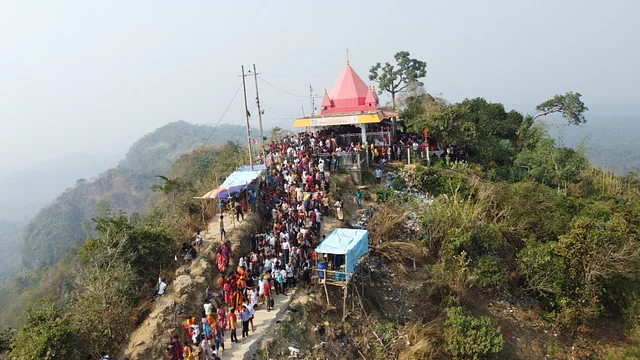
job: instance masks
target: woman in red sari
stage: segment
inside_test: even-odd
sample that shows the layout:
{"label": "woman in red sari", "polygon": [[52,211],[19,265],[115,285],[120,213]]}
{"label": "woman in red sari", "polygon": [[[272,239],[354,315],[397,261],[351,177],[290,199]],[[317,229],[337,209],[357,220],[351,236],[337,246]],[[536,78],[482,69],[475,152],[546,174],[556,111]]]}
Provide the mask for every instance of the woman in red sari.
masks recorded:
{"label": "woman in red sari", "polygon": [[221,274],[224,274],[226,271],[227,260],[226,257],[221,250],[218,250],[217,257],[217,265],[219,270]]}
{"label": "woman in red sari", "polygon": [[227,321],[226,312],[223,306],[220,306],[217,311],[217,317],[218,315],[217,323],[221,330],[222,328],[223,332],[227,325]]}
{"label": "woman in red sari", "polygon": [[227,305],[227,306],[231,307],[232,303],[232,297],[233,291],[232,293],[231,285],[227,282],[226,281],[223,287],[224,295],[224,301]]}

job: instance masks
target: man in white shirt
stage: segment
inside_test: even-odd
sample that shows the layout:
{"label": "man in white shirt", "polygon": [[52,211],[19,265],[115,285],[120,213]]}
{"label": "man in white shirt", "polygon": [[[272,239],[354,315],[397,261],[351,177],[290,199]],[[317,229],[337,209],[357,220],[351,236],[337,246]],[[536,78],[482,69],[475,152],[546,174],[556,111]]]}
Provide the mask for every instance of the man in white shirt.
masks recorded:
{"label": "man in white shirt", "polygon": [[316,224],[313,224],[316,226],[316,230],[319,232],[320,230],[322,218],[322,214],[320,210],[319,209],[315,209],[316,217]]}
{"label": "man in white shirt", "polygon": [[[252,332],[255,331],[255,327],[253,322],[255,311],[254,306],[252,303],[248,302],[246,305],[246,307],[249,312],[250,316],[249,321],[252,331]],[[243,306],[245,306],[244,304]]]}
{"label": "man in white shirt", "polygon": [[210,300],[206,300],[205,304],[204,305],[205,314],[208,315],[212,314],[213,309],[213,305],[211,304]]}
{"label": "man in white shirt", "polygon": [[296,190],[296,198],[298,202],[302,202],[303,198],[303,192],[301,188],[299,187],[297,187]]}
{"label": "man in white shirt", "polygon": [[166,281],[167,280],[163,278],[159,278],[159,280],[157,294],[159,296],[163,295],[165,293],[167,285]]}
{"label": "man in white shirt", "polygon": [[286,240],[282,241],[281,246],[282,251],[285,257],[285,263],[289,263],[290,245],[288,239],[284,239]]}
{"label": "man in white shirt", "polygon": [[269,241],[269,245],[273,248],[275,245],[276,240],[275,236],[271,235],[270,234]]}

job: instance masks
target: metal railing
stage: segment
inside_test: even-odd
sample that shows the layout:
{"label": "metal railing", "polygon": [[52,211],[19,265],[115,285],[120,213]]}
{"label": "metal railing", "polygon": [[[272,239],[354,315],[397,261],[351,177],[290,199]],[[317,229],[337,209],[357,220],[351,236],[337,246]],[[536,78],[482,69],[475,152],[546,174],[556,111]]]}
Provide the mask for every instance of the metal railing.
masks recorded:
{"label": "metal railing", "polygon": [[[356,171],[362,169],[365,158],[364,151],[360,151],[356,152],[352,151],[350,152],[340,152],[332,154],[326,153],[318,153],[317,156],[325,160],[325,169],[332,171]],[[331,161],[333,157],[337,158],[337,162],[335,164]]]}
{"label": "metal railing", "polygon": [[[372,144],[372,143],[376,146],[389,146],[390,133],[382,131],[380,132],[366,132],[366,140],[368,144]],[[361,133],[352,133],[348,134],[344,134],[336,135],[336,142],[341,146],[347,146],[352,143],[352,142],[356,144],[361,143],[362,139]]]}
{"label": "metal railing", "polygon": [[352,276],[352,274],[347,272],[341,271],[321,269],[316,269],[316,273],[315,273],[314,277],[318,278],[320,282],[326,281],[327,283],[336,282],[348,282]]}

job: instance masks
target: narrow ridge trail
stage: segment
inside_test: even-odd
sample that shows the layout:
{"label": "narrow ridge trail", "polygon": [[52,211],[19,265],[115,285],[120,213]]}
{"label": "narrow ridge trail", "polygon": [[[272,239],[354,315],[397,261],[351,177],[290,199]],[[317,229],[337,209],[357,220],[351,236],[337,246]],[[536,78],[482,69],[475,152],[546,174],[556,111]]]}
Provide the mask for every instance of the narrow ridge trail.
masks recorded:
{"label": "narrow ridge trail", "polygon": [[[150,313],[140,326],[133,331],[122,354],[132,360],[153,359],[165,359],[166,355],[164,349],[173,335],[179,335],[182,341],[186,340],[182,325],[187,318],[193,316],[199,317],[202,309],[205,288],[214,289],[219,274],[215,261],[214,244],[220,244],[219,218],[215,217],[208,224],[208,228],[203,238],[202,250],[190,266],[182,265],[175,272],[174,280],[169,283],[165,294],[157,298]],[[242,359],[252,354],[266,330],[287,307],[290,301],[290,296],[275,296],[275,308],[268,313],[262,305],[256,312],[254,320],[256,331],[250,333],[248,338],[239,344],[230,343],[229,333],[225,334],[225,351],[221,353],[221,359]],[[228,214],[225,214],[226,239],[231,242],[234,253],[229,265],[231,267],[235,266],[238,255],[245,255],[250,247],[247,236],[253,233],[260,221],[259,214],[251,213],[239,223],[233,221]],[[190,270],[187,275],[186,268]]]}

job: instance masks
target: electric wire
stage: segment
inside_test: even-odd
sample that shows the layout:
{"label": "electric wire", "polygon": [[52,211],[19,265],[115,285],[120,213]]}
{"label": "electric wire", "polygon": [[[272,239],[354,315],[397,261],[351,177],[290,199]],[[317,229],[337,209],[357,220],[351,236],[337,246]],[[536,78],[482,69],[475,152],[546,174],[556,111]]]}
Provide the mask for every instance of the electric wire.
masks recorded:
{"label": "electric wire", "polygon": [[[282,92],[291,96],[303,98],[308,98],[311,96],[307,95],[300,95],[289,92],[280,88],[266,80],[263,77],[259,76],[258,76],[260,80],[264,82],[270,86]],[[319,98],[322,96],[312,96],[315,98]]]}
{"label": "electric wire", "polygon": [[224,117],[225,116],[240,90],[242,86],[241,82],[231,100],[224,111],[222,115],[216,124],[212,131],[203,145],[203,146],[207,146],[206,145],[217,128]]}
{"label": "electric wire", "polygon": [[276,109],[262,103],[261,104],[261,105],[270,111],[278,115],[289,116],[296,116],[300,114],[302,112],[298,109],[296,112],[295,110],[291,111],[285,111]]}

